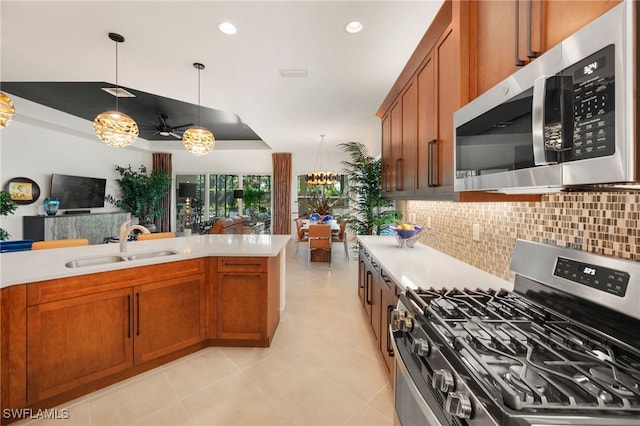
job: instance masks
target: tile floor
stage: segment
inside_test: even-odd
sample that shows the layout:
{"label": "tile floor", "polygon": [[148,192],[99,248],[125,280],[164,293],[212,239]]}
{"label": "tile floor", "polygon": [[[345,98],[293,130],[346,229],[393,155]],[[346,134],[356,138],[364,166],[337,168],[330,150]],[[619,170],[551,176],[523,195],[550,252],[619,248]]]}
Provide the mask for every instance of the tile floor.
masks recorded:
{"label": "tile floor", "polygon": [[392,390],[366,318],[357,298],[357,253],[351,253],[351,261],[346,260],[343,249],[333,250],[332,263],[307,263],[307,247],[301,244],[297,254],[292,242],[287,249],[286,307],[270,348],[208,348],[58,407],[68,409],[69,418],[54,420],[24,420],[14,425],[57,426],[146,425],[150,426],[211,425],[357,425],[368,426],[393,424]]}

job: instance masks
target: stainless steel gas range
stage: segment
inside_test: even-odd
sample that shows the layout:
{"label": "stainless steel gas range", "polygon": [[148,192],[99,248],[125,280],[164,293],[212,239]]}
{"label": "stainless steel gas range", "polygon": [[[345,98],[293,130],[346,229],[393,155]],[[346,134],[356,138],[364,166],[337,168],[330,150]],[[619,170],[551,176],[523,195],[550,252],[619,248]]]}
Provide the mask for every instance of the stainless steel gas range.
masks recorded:
{"label": "stainless steel gas range", "polygon": [[397,416],[403,426],[420,425],[640,425],[640,263],[601,256],[580,251],[518,240],[514,249],[511,268],[516,274],[513,292],[502,290],[472,290],[472,282],[467,289],[407,289],[401,295],[390,326],[396,357],[395,401]]}

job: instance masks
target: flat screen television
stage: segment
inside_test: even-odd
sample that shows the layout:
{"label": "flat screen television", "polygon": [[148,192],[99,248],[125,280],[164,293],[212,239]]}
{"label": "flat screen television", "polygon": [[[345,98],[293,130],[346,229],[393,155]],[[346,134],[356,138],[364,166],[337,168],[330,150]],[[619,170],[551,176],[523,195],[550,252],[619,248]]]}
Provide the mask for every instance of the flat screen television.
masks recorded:
{"label": "flat screen television", "polygon": [[98,178],[53,174],[51,182],[51,189],[50,196],[57,198],[60,202],[59,209],[82,209],[104,207],[106,179]]}

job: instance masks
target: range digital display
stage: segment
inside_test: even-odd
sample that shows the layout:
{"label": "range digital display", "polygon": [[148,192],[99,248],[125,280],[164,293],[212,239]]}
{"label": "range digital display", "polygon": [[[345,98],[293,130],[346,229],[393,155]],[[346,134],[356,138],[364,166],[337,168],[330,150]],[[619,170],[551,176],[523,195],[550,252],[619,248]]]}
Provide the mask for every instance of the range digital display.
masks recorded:
{"label": "range digital display", "polygon": [[553,275],[584,285],[621,297],[625,296],[630,278],[629,273],[608,268],[579,262],[569,259],[558,257],[555,270]]}

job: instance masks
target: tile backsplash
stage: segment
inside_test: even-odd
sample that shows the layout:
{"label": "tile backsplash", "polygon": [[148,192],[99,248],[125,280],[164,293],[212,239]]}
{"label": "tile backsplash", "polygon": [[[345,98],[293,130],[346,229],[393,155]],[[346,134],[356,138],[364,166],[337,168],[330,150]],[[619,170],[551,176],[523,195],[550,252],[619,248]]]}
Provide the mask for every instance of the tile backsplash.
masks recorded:
{"label": "tile backsplash", "polygon": [[[398,207],[407,219],[415,216],[415,223],[425,227],[419,240],[425,244],[507,280],[512,280],[513,274],[509,268],[511,252],[517,238],[570,247],[595,253],[640,261],[640,193],[599,193],[567,193],[543,195],[541,202],[459,203],[440,201],[414,201],[398,202]],[[480,241],[474,241],[472,237],[472,224],[478,224],[480,229]],[[430,220],[431,228],[427,226]]]}

